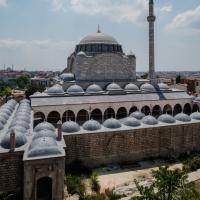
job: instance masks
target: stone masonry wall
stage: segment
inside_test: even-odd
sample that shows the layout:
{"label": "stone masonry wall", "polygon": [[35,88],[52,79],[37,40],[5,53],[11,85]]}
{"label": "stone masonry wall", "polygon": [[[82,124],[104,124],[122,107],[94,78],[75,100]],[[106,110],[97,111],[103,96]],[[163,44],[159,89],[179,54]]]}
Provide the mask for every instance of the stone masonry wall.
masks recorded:
{"label": "stone masonry wall", "polygon": [[90,167],[94,167],[99,166],[104,164],[117,163],[130,163],[153,157],[165,156],[170,155],[176,155],[181,153],[200,150],[200,123],[191,123],[187,124],[183,124],[168,126],[164,126],[148,128],[144,128],[128,130],[117,130],[109,132],[78,134],[64,135],[65,140],[67,148],[66,149],[66,163],[68,164],[76,160],[81,160],[86,166]]}
{"label": "stone masonry wall", "polygon": [[0,192],[16,192],[22,190],[23,186],[23,159],[23,152],[15,152],[13,153],[1,153],[0,156]]}
{"label": "stone masonry wall", "polygon": [[135,57],[133,57],[129,56],[129,57],[119,54],[110,53],[108,54],[97,54],[97,55],[93,57],[87,56],[77,56],[75,59],[74,65],[73,66],[72,71],[75,75],[75,79],[78,81],[84,81],[88,80],[92,81],[107,80],[113,81],[118,80],[135,80],[136,78],[136,64]]}

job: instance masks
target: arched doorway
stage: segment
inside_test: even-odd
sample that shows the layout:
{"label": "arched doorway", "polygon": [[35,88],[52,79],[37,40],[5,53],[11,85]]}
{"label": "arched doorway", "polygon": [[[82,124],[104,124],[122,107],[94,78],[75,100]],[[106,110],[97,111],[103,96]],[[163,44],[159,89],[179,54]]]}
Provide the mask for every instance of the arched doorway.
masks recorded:
{"label": "arched doorway", "polygon": [[157,105],[153,107],[152,111],[152,115],[157,118],[158,117],[162,114],[162,111],[160,106],[158,105]]}
{"label": "arched doorway", "polygon": [[114,109],[110,108],[107,108],[104,113],[104,120],[111,118],[115,118],[115,113]]}
{"label": "arched doorway", "polygon": [[91,114],[90,118],[99,122],[100,123],[102,123],[102,113],[100,109],[94,109],[91,113]]}
{"label": "arched doorway", "polygon": [[198,105],[196,104],[194,104],[193,107],[192,112],[195,112],[200,111],[200,109]]}
{"label": "arched doorway", "polygon": [[37,182],[37,200],[52,200],[52,179],[48,177],[42,177],[44,178],[40,178]]}
{"label": "arched doorway", "polygon": [[52,123],[56,128],[57,123],[61,118],[60,119],[60,115],[57,111],[53,111],[49,113],[47,118],[47,122]]}
{"label": "arched doorway", "polygon": [[118,109],[116,117],[117,119],[121,119],[127,117],[127,111],[125,107],[122,107]]}
{"label": "arched doorway", "polygon": [[191,107],[189,103],[185,104],[184,107],[183,112],[186,114],[190,115],[192,111]]}
{"label": "arched doorway", "polygon": [[44,113],[40,112],[36,112],[35,114],[34,112],[34,127],[38,124],[44,121],[45,120],[45,116]]}
{"label": "arched doorway", "polygon": [[134,106],[130,109],[129,114],[129,115],[134,112],[138,111],[138,108],[135,106]]}
{"label": "arched doorway", "polygon": [[145,114],[145,115],[149,115],[151,112],[149,107],[148,106],[144,106],[141,110],[141,112]]}
{"label": "arched doorway", "polygon": [[73,111],[69,110],[68,110],[65,112],[64,113],[62,117],[62,122],[65,122],[71,120],[71,121],[75,121],[75,115]]}
{"label": "arched doorway", "polygon": [[168,104],[166,105],[165,105],[163,109],[163,113],[166,114],[172,115],[172,107]]}
{"label": "arched doorway", "polygon": [[77,115],[77,119],[76,119],[78,124],[81,125],[85,122],[89,120],[89,115],[87,111],[83,109],[79,111]]}
{"label": "arched doorway", "polygon": [[182,112],[182,108],[180,104],[176,104],[174,107],[173,114],[174,116],[177,115],[177,114]]}

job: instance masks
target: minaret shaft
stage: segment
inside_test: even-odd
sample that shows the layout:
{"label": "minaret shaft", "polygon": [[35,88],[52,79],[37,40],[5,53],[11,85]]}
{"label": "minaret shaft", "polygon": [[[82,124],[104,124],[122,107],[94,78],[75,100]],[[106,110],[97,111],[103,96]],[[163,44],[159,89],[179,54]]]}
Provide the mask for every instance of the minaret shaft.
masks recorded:
{"label": "minaret shaft", "polygon": [[154,15],[154,5],[153,0],[149,0],[149,17],[148,15],[147,19],[149,23],[149,78],[152,83],[155,79],[155,62],[154,45],[154,24],[156,17]]}

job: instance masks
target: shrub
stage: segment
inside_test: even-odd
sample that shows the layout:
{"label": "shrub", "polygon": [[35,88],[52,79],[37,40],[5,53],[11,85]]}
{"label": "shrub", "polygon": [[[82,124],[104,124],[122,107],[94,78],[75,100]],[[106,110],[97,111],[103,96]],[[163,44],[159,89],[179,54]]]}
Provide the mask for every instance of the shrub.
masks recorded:
{"label": "shrub", "polygon": [[73,176],[69,174],[69,176],[68,174],[65,178],[65,183],[67,187],[68,192],[73,195],[74,194],[78,194],[81,200],[82,199],[83,199],[85,195],[86,190],[85,186],[83,182],[83,178],[82,177],[74,176]]}
{"label": "shrub", "polygon": [[112,200],[117,200],[123,197],[122,195],[119,195],[114,192],[114,189],[106,189],[105,192],[106,197],[107,195],[107,199]]}
{"label": "shrub", "polygon": [[200,156],[195,156],[191,158],[190,158],[183,162],[183,170],[187,172],[197,171],[195,170],[200,169]]}
{"label": "shrub", "polygon": [[1,193],[0,194],[0,200],[12,200],[13,198],[13,194]]}
{"label": "shrub", "polygon": [[97,173],[93,172],[90,178],[90,183],[92,191],[96,192],[97,193],[101,192],[100,191],[100,185],[98,179]]}

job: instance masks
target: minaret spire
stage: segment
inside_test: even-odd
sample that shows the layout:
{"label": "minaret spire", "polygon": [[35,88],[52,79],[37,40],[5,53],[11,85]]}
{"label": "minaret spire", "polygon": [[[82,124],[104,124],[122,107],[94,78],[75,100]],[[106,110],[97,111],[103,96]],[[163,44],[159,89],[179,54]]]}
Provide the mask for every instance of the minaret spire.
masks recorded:
{"label": "minaret spire", "polygon": [[154,45],[154,23],[156,19],[156,17],[154,15],[154,2],[153,0],[149,0],[149,17],[148,15],[147,20],[149,23],[149,78],[151,82],[154,82],[156,77],[155,76],[155,62]]}
{"label": "minaret spire", "polygon": [[97,33],[101,33],[100,27],[99,23],[98,26]]}

